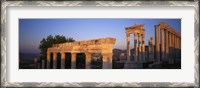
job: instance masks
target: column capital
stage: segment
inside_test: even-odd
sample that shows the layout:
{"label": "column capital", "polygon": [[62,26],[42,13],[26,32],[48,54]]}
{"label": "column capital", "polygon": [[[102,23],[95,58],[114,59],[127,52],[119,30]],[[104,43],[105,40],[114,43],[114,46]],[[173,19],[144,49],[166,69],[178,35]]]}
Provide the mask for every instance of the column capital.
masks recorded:
{"label": "column capital", "polygon": [[132,34],[137,35],[137,33],[135,32]]}
{"label": "column capital", "polygon": [[65,52],[60,52],[60,54],[65,54]]}
{"label": "column capital", "polygon": [[130,33],[126,32],[126,36],[129,37],[130,37]]}
{"label": "column capital", "polygon": [[140,33],[136,33],[138,34],[138,38],[139,37],[142,35]]}
{"label": "column capital", "polygon": [[85,54],[93,54],[90,52],[85,52]]}
{"label": "column capital", "polygon": [[53,54],[57,54],[59,52],[53,52]]}
{"label": "column capital", "polygon": [[72,52],[70,53],[72,54],[76,54],[78,53]]}
{"label": "column capital", "polygon": [[163,31],[164,31],[165,28],[164,27],[160,27],[160,30]]}
{"label": "column capital", "polygon": [[167,32],[169,32],[169,30],[167,29],[164,30]]}
{"label": "column capital", "polygon": [[155,28],[158,28],[160,26],[158,25],[154,25]]}
{"label": "column capital", "polygon": [[47,51],[47,55],[48,54],[52,52]]}
{"label": "column capital", "polygon": [[145,36],[144,34],[141,35],[142,37],[143,40]]}

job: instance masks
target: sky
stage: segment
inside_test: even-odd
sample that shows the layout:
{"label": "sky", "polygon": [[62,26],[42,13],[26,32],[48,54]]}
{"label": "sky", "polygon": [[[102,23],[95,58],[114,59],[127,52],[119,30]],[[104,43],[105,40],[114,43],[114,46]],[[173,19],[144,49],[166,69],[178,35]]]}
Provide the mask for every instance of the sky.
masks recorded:
{"label": "sky", "polygon": [[[114,44],[114,48],[122,49],[126,49],[126,38],[125,27],[133,26],[135,23],[138,24],[144,24],[145,34],[145,45],[149,44],[148,43],[148,39],[151,37],[155,38],[155,32],[154,25],[156,25],[160,22],[164,22],[166,23],[177,31],[181,33],[181,19],[120,19],[106,19],[96,19],[92,18],[84,19],[79,19],[75,18],[77,19],[19,19],[19,52],[22,53],[39,53],[40,51],[38,48],[41,40],[49,35],[54,35],[52,36],[58,35],[62,35],[66,37],[71,37],[77,41],[87,40],[94,39],[109,37],[117,38],[116,39],[116,43]],[[135,36],[131,35],[130,47],[134,49],[133,43],[134,45],[134,37]]]}

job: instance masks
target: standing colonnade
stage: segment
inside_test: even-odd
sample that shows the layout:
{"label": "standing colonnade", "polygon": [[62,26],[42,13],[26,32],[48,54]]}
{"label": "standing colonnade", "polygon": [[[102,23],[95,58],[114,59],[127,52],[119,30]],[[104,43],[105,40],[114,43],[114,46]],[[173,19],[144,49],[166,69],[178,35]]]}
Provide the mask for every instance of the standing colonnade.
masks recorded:
{"label": "standing colonnade", "polygon": [[144,27],[143,29],[144,24],[140,25],[138,24],[136,24],[130,27],[126,27],[126,32],[127,48],[127,61],[130,61],[130,34],[134,34],[134,44],[135,52],[134,61],[137,62],[141,63],[145,61],[145,41],[144,43],[145,36],[145,32]]}
{"label": "standing colonnade", "polygon": [[[161,63],[165,63],[174,64],[178,60],[181,58],[181,34],[172,28],[167,24],[163,22],[158,23],[160,24],[154,26],[155,28],[155,48],[153,41],[154,43],[152,36],[149,40],[148,53],[149,60],[144,59],[146,55],[145,52],[145,33],[144,24],[136,24],[132,26],[128,27],[125,28],[126,33],[127,51],[127,60],[128,64],[131,61],[130,56],[131,58],[130,45],[130,35],[133,34],[134,36],[134,46],[135,50],[134,55],[134,62],[139,63],[144,63],[150,61],[152,61],[159,64]],[[86,63],[85,68],[90,70],[91,66],[91,58],[92,53],[98,53],[102,54],[103,68],[104,69],[112,69],[112,62],[113,48],[113,44],[115,44],[116,40],[115,38],[99,38],[101,39],[88,40],[76,42],[69,42],[58,44],[53,44],[53,46],[47,49],[47,69],[50,69],[51,65],[50,67],[51,54],[53,54],[53,69],[57,69],[57,54],[60,53],[61,55],[61,69],[65,69],[65,64],[66,53],[70,53],[71,55],[71,67],[72,69],[76,69],[76,59],[77,53],[84,53],[86,58]],[[44,68],[44,61],[42,61],[42,68]],[[37,63],[37,59],[33,60],[39,65],[39,63]]]}
{"label": "standing colonnade", "polygon": [[[180,63],[181,53],[181,34],[179,33],[167,24],[163,22],[158,23],[160,24],[154,26],[155,28],[155,45],[154,47],[154,42],[152,37],[150,37],[149,41],[149,45],[146,51],[145,50],[145,41],[144,43],[145,37],[145,33],[144,24],[136,24],[132,26],[128,27],[125,28],[126,33],[127,49],[127,61],[124,66],[126,67],[124,68],[143,68],[143,64],[137,64],[140,63],[153,62],[153,64],[149,65],[151,67],[152,65],[165,63],[167,64],[171,64]],[[135,63],[130,63],[130,58],[131,54],[130,49],[130,35],[133,34],[134,34],[134,46],[135,50],[134,55],[134,62],[137,62]],[[149,58],[145,59],[146,55]],[[134,65],[129,65],[131,64],[136,64]]]}
{"label": "standing colonnade", "polygon": [[167,24],[163,22],[161,22],[157,25],[155,25],[155,46],[156,62],[158,63],[165,62],[170,64],[174,64],[176,60],[176,59],[180,58],[181,50],[181,37],[180,33],[177,32]]}
{"label": "standing colonnade", "polygon": [[105,69],[112,69],[112,56],[113,44],[115,43],[116,39],[114,38],[99,38],[101,39],[88,40],[76,42],[70,42],[58,44],[54,44],[51,48],[48,48],[47,53],[47,69],[50,69],[50,65],[51,55],[49,54],[53,53],[53,69],[57,69],[57,53],[60,53],[61,55],[61,69],[65,69],[65,64],[68,64],[66,63],[65,62],[65,54],[67,53],[71,53],[71,67],[72,69],[76,69],[76,59],[77,53],[84,53],[86,57],[86,69],[91,69],[91,57],[92,53],[98,53],[102,54],[102,58],[103,64],[102,68]]}

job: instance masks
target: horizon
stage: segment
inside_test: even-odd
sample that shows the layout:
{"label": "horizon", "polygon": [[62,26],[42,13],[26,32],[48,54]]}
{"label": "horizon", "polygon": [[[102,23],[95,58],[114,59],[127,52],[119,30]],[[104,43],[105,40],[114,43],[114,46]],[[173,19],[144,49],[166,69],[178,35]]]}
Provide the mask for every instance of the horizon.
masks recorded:
{"label": "horizon", "polygon": [[[70,37],[74,39],[75,41],[79,41],[95,39],[109,37],[116,38],[116,42],[114,45],[113,49],[117,49],[126,50],[126,40],[125,27],[133,26],[135,24],[144,24],[145,34],[145,45],[148,45],[148,40],[151,36],[155,40],[154,35],[155,37],[154,29],[154,25],[156,25],[160,22],[164,22],[166,23],[173,28],[178,32],[181,33],[181,19],[119,19],[115,18],[117,19],[19,19],[19,53],[33,53],[40,54],[40,50],[38,48],[41,40],[49,35],[55,36],[56,35],[62,35],[66,37],[66,38]],[[134,49],[133,43],[134,45],[133,35],[131,35],[130,48]]]}

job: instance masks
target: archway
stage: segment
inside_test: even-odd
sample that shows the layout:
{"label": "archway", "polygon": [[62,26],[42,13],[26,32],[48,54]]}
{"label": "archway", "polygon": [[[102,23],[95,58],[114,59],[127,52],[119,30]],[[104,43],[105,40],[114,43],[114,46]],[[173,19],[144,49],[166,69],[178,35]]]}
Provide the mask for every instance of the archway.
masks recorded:
{"label": "archway", "polygon": [[50,69],[53,69],[53,53],[51,53],[50,56]]}
{"label": "archway", "polygon": [[59,53],[57,53],[57,69],[60,69],[61,67],[61,54]]}
{"label": "archway", "polygon": [[77,53],[76,58],[76,68],[79,69],[85,69],[86,57],[87,56],[83,53]]}
{"label": "archway", "polygon": [[102,69],[102,55],[99,53],[93,53],[91,59],[92,57],[92,59],[91,66],[92,64],[91,68],[94,69]]}
{"label": "archway", "polygon": [[71,69],[71,53],[65,53],[65,68],[67,69]]}

